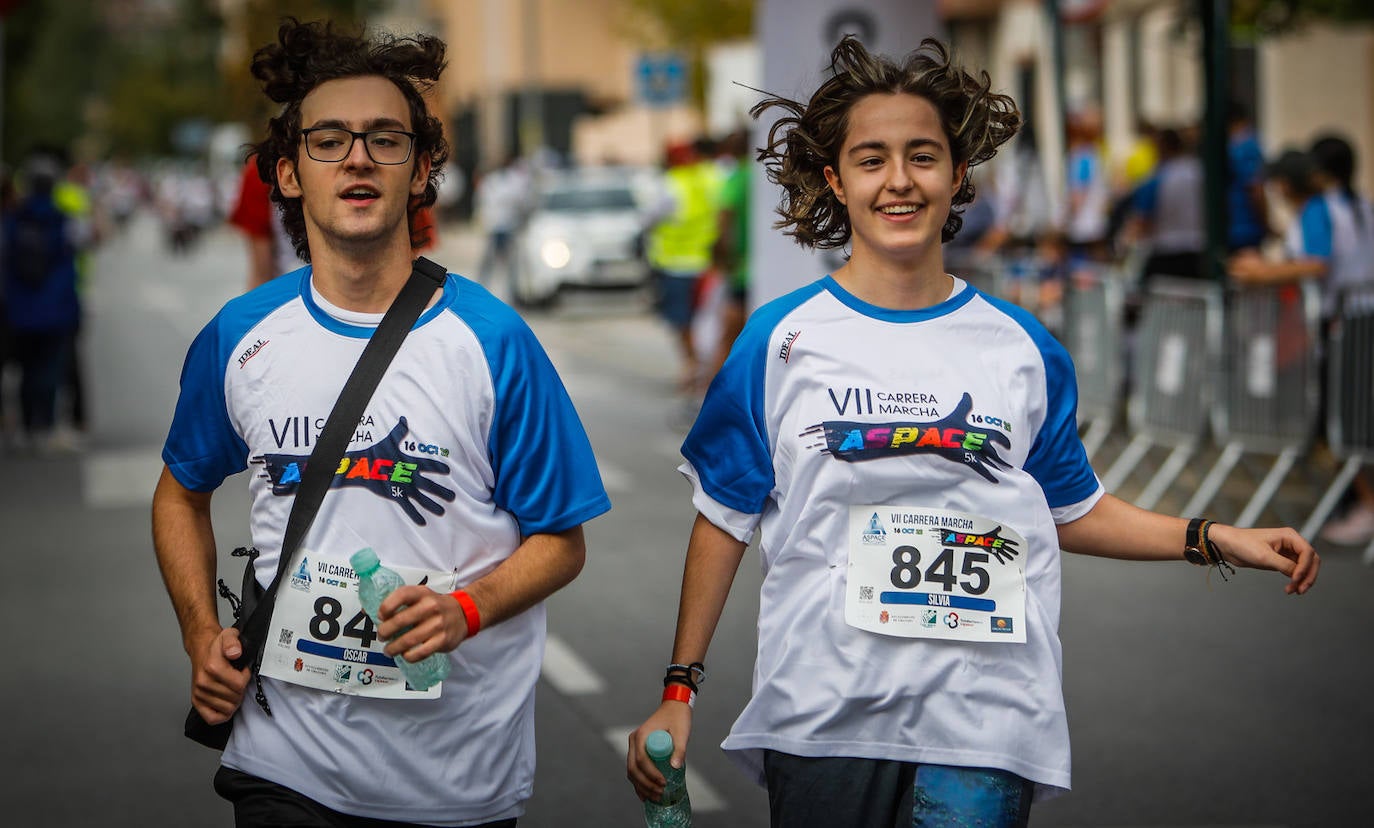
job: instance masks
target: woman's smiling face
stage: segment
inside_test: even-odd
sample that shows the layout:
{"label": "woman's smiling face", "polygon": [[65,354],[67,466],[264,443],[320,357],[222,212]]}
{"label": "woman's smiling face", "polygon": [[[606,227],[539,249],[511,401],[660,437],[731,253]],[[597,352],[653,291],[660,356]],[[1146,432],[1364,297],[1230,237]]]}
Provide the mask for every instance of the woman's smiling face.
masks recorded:
{"label": "woman's smiling face", "polygon": [[848,112],[848,129],[836,162],[823,170],[828,184],[847,211],[851,225],[853,259],[862,260],[871,256],[889,259],[893,263],[914,263],[939,250],[943,228],[968,165],[955,165],[947,136],[937,110],[926,98],[904,93],[878,93],[859,99]]}

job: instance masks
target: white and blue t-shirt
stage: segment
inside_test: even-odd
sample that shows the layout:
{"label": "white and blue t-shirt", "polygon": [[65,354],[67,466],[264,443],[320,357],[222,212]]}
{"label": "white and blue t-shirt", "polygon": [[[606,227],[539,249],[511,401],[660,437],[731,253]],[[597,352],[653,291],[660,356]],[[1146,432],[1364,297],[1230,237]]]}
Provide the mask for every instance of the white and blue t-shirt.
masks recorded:
{"label": "white and blue t-shirt", "polygon": [[[1103,494],[1077,435],[1076,383],[1068,354],[1029,313],[956,281],[950,299],[927,309],[895,312],[864,303],[828,276],[756,310],[710,389],[683,449],[698,511],[741,542],[758,532],[763,571],[754,693],[722,746],[761,781],[763,749],[804,756],[869,758],[1007,769],[1037,783],[1041,794],[1071,783],[1058,628],[1061,576],[1056,525],[1083,517]],[[1020,561],[1025,573],[1025,643],[959,642],[885,636],[851,626],[844,620],[849,508],[873,504],[939,509],[986,517],[1012,529],[1027,542]]]}
{"label": "white and blue t-shirt", "polygon": [[1301,207],[1296,221],[1291,224],[1285,237],[1285,253],[1291,258],[1318,258],[1327,262],[1328,270],[1322,281],[1322,314],[1329,318],[1334,315],[1342,292],[1348,289],[1374,284],[1374,207],[1364,198],[1348,196],[1337,188],[1311,198]]}
{"label": "white and blue t-shirt", "polygon": [[[440,298],[424,312],[400,348],[367,406],[303,547],[345,562],[358,548],[373,547],[386,564],[455,574],[458,585],[477,580],[508,558],[524,536],[568,530],[610,509],[588,438],[556,371],[532,332],[515,313],[474,282],[449,274]],[[535,758],[533,700],[543,652],[546,613],[542,604],[485,630],[450,654],[452,669],[439,700],[382,700],[339,695],[263,678],[273,717],[245,698],[223,764],[283,784],[337,810],[378,818],[438,825],[467,825],[516,816],[531,793]],[[272,579],[301,470],[342,387],[382,315],[352,313],[330,306],[312,287],[308,266],[229,302],[192,343],[181,376],[181,393],[162,457],[177,480],[192,491],[212,491],[231,475],[250,468],[252,544],[260,550],[255,576],[265,587]]]}

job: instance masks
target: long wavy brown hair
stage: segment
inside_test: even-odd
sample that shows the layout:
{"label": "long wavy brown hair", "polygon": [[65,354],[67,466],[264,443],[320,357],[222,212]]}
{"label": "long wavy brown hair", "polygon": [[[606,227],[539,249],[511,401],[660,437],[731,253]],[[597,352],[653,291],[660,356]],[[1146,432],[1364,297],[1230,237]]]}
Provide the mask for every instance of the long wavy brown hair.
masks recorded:
{"label": "long wavy brown hair", "polygon": [[[926,99],[937,109],[956,166],[967,161],[971,168],[994,157],[998,147],[1014,136],[1022,121],[1013,98],[991,91],[991,79],[985,70],[972,75],[952,61],[950,50],[941,42],[928,37],[900,63],[884,56],[871,54],[857,39],[846,35],[831,52],[830,76],[805,103],[770,95],[750,110],[755,119],[774,107],[785,113],[769,129],[766,147],[759,148],[757,158],[764,163],[769,179],[784,188],[776,226],[807,248],[843,248],[852,232],[847,212],[826,183],[823,168],[836,165],[847,133],[849,112],[858,101],[871,94],[910,94]],[[952,201],[953,208],[942,229],[942,241],[949,242],[963,225],[960,207],[974,201],[975,191],[972,176],[967,174]]]}
{"label": "long wavy brown hair", "polygon": [[278,42],[261,47],[254,55],[250,70],[270,99],[283,107],[279,115],[269,120],[267,137],[251,149],[261,179],[271,184],[271,198],[281,212],[285,229],[298,256],[309,263],[310,256],[301,199],[282,195],[276,177],[277,160],[284,157],[299,162],[302,101],[308,93],[326,81],[363,76],[383,76],[396,85],[408,102],[415,139],[411,162],[428,153],[431,163],[425,192],[409,199],[408,222],[412,247],[421,248],[428,240],[428,230],[416,228],[415,220],[418,210],[436,203],[438,186],[449,151],[441,121],[430,113],[422,95],[434,85],[445,67],[445,44],[437,38],[421,35],[403,38],[381,33],[368,39],[336,31],[330,22],[302,22],[288,17],[278,30]]}

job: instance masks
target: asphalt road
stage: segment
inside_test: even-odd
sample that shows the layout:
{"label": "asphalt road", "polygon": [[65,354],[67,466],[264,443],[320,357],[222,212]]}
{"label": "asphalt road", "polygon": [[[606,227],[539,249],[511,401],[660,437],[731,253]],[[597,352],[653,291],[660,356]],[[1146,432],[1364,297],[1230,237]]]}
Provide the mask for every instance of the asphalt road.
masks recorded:
{"label": "asphalt road", "polygon": [[[0,823],[9,826],[229,826],[232,814],[209,788],[217,756],[180,736],[188,695],[188,666],[151,551],[147,510],[185,346],[207,318],[240,287],[246,268],[240,240],[225,231],[213,232],[192,255],[174,259],[163,250],[150,219],[109,244],[98,254],[83,348],[93,401],[93,430],[80,451],[45,455],[9,452],[1,457],[0,524],[6,566],[0,579],[0,628],[11,630],[11,657],[0,691],[6,717],[0,751]],[[1062,634],[1074,759],[1074,792],[1036,807],[1033,826],[1355,826],[1368,824],[1374,708],[1367,700],[1374,678],[1369,632],[1374,629],[1374,569],[1360,565],[1357,550],[1325,549],[1321,583],[1308,597],[1286,597],[1278,577],[1249,571],[1225,584],[1188,565],[1125,564],[1066,555]],[[561,372],[589,429],[615,509],[587,526],[589,559],[581,578],[549,600],[550,646],[538,695],[539,769],[524,826],[632,826],[640,823],[638,803],[624,778],[624,735],[654,709],[672,636],[684,543],[693,516],[687,486],[675,471],[684,410],[671,387],[677,369],[669,336],[647,313],[643,294],[579,294],[530,320]],[[759,573],[752,555],[742,568],[708,659],[711,671],[696,713],[689,781],[701,828],[766,826],[766,798],[717,748],[748,694]],[[241,543],[247,534],[245,481],[233,479],[215,497],[217,535],[224,551]],[[476,262],[478,239],[451,227],[436,258],[461,273]],[[1309,483],[1286,497],[1295,514],[1314,496]],[[1114,434],[1103,451],[1100,471],[1125,440]],[[1306,470],[1317,482],[1330,468],[1314,465]]]}

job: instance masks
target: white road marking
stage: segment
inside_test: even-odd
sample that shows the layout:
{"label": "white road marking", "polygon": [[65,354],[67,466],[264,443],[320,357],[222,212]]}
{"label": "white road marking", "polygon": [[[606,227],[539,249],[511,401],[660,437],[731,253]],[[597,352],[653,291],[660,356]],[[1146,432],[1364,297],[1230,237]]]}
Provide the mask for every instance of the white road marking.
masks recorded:
{"label": "white road marking", "polygon": [[564,642],[555,636],[549,635],[546,641],[541,677],[562,694],[571,696],[597,694],[605,691],[605,682]]}
{"label": "white road marking", "polygon": [[[686,782],[694,813],[719,812],[727,809],[727,803],[705,780],[700,774],[695,771],[689,760],[686,772]],[[620,756],[624,756],[627,750],[629,735],[635,730],[634,726],[633,727],[611,728],[605,731],[604,738]]]}
{"label": "white road marking", "polygon": [[633,485],[633,479],[629,472],[622,468],[599,458],[597,464],[604,486],[609,494],[626,493],[632,491]]}
{"label": "white road marking", "polygon": [[159,448],[141,448],[92,452],[88,453],[83,462],[83,499],[86,506],[93,508],[110,508],[129,507],[150,504],[155,487],[163,466]]}
{"label": "white road marking", "polygon": [[685,434],[673,433],[653,441],[657,451],[661,455],[673,461],[673,468],[675,469],[684,462],[681,447]]}

